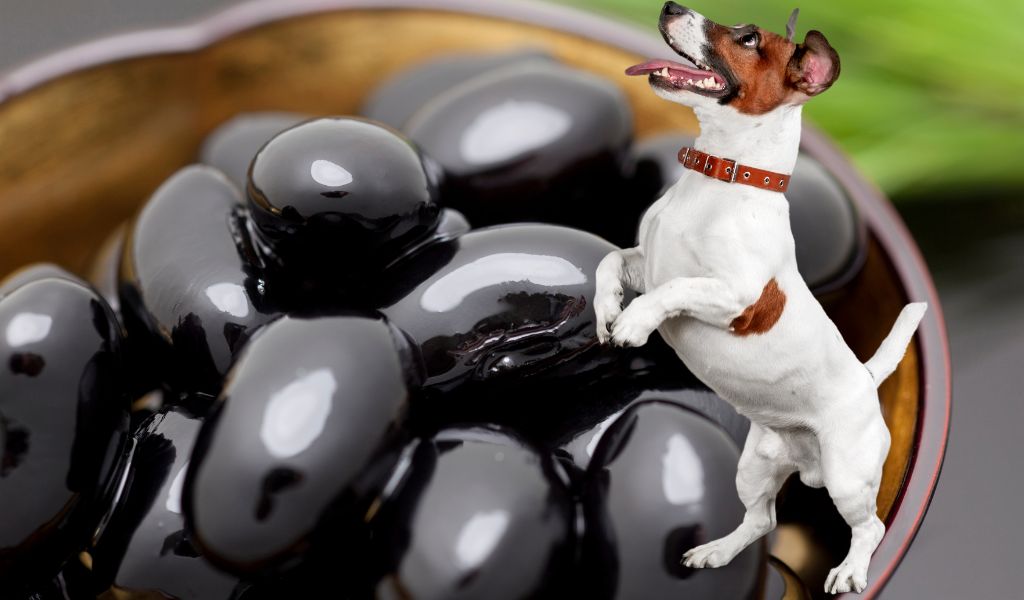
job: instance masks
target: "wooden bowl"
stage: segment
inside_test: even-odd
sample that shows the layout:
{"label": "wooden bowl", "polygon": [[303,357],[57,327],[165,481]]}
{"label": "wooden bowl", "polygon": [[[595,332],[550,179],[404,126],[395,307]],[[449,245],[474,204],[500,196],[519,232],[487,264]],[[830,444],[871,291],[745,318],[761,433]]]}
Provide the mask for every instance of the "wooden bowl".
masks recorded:
{"label": "wooden bowl", "polygon": [[[637,137],[672,131],[694,133],[698,125],[689,111],[654,97],[645,81],[623,77],[623,67],[666,52],[662,42],[653,35],[580,12],[555,6],[473,0],[318,0],[286,3],[267,2],[242,5],[193,26],[123,35],[65,50],[0,78],[0,275],[32,261],[53,261],[82,274],[107,233],[128,218],[164,178],[194,159],[204,135],[239,111],[288,110],[317,114],[353,114],[374,86],[397,71],[441,53],[493,51],[527,45],[543,47],[567,64],[603,76],[621,86],[634,107]],[[824,164],[853,198],[867,227],[868,249],[863,269],[829,305],[831,314],[851,346],[863,360],[874,351],[907,300],[927,301],[931,307],[906,357],[879,393],[893,441],[879,497],[879,511],[889,528],[872,561],[866,598],[875,597],[905,554],[928,505],[943,458],[950,408],[950,369],[946,336],[937,294],[920,254],[896,212],[821,133],[809,126],[804,129],[802,149]],[[819,595],[827,570],[844,556],[850,535],[826,496],[791,482],[779,503],[781,527],[772,539],[772,552]]]}

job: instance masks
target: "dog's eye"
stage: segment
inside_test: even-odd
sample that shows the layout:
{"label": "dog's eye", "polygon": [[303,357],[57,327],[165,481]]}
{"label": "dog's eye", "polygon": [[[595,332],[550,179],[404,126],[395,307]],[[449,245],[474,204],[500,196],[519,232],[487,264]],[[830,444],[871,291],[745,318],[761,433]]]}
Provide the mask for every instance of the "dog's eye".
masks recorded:
{"label": "dog's eye", "polygon": [[739,43],[743,46],[749,48],[755,48],[758,46],[759,38],[757,33],[748,33],[739,38]]}

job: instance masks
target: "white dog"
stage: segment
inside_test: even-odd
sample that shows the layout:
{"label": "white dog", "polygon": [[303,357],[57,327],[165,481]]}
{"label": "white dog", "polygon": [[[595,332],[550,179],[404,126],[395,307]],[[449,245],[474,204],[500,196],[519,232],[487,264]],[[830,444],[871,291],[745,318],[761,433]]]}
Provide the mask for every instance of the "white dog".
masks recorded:
{"label": "white dog", "polygon": [[[869,561],[886,528],[876,514],[876,499],[890,438],[880,410],[876,387],[896,368],[927,307],[922,303],[908,304],[874,356],[862,365],[798,274],[785,191],[799,149],[802,103],[830,87],[839,75],[839,58],[820,32],[810,31],[802,44],[792,43],[793,15],[785,38],[752,25],[723,26],[673,2],[666,3],[659,26],[670,47],[698,68],[660,59],[630,68],[629,75],[649,75],[650,86],[659,97],[692,107],[702,126],[694,147],[679,157],[690,170],[647,211],[639,228],[639,246],[609,254],[598,267],[595,305],[599,339],[623,346],[642,346],[655,328],[695,375],[752,422],[738,466],[737,491],[747,510],[743,521],[730,535],[687,551],[683,561],[689,567],[717,567],[729,563],[740,551],[775,527],[775,496],[788,476],[797,471],[804,484],[825,488],[853,532],[847,557],[826,578],[826,593],[864,590]],[[623,287],[642,293],[622,310]]]}

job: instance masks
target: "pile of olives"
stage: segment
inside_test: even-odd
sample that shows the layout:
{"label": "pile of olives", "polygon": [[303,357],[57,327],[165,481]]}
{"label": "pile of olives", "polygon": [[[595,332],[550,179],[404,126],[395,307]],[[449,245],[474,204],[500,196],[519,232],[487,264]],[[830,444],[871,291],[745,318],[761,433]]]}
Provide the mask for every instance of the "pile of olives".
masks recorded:
{"label": "pile of olives", "polygon": [[[131,223],[117,229],[98,253],[89,283],[53,265],[30,265],[0,284],[0,595],[4,598],[168,598],[213,600],[306,597],[405,599],[632,598],[779,598],[786,590],[762,543],[753,545],[725,568],[694,571],[678,563],[686,549],[729,533],[743,518],[733,481],[747,422],[695,379],[657,338],[642,349],[623,350],[597,344],[593,306],[595,268],[606,253],[632,244],[642,212],[681,171],[674,154],[690,141],[682,134],[634,141],[630,105],[614,84],[533,50],[486,56],[456,56],[421,65],[379,87],[358,117],[325,117],[280,113],[240,114],[208,136],[195,164],[179,170],[154,192]],[[801,270],[814,289],[827,290],[847,275],[859,251],[856,214],[836,183],[810,158],[802,158],[789,193]]]}

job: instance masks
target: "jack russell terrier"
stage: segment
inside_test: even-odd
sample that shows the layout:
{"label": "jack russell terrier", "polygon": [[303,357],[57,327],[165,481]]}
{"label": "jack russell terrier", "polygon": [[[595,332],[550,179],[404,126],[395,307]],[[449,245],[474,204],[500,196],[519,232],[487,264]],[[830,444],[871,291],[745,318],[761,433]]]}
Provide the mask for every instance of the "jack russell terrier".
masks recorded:
{"label": "jack russell terrier", "polygon": [[[849,555],[826,577],[826,593],[864,590],[870,558],[886,530],[876,513],[876,499],[890,440],[880,409],[876,387],[894,371],[928,306],[922,302],[907,305],[873,357],[862,365],[798,273],[785,190],[799,150],[802,104],[832,86],[840,73],[839,57],[820,32],[810,31],[800,45],[792,41],[797,11],[792,14],[786,38],[753,25],[723,26],[671,1],[661,13],[660,30],[671,49],[697,66],[657,59],[627,69],[627,75],[647,75],[655,95],[693,108],[702,130],[693,147],[679,152],[687,172],[647,212],[639,225],[639,246],[611,253],[598,265],[595,303],[599,340],[622,346],[642,346],[655,328],[695,375],[752,422],[738,465],[737,489],[746,510],[743,521],[731,534],[685,552],[683,564],[695,568],[723,566],[776,525],[775,498],[786,479],[795,471],[806,485],[825,488],[852,531]],[[641,293],[623,310],[624,287]]]}

